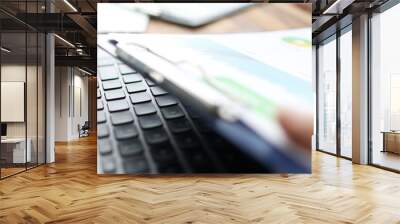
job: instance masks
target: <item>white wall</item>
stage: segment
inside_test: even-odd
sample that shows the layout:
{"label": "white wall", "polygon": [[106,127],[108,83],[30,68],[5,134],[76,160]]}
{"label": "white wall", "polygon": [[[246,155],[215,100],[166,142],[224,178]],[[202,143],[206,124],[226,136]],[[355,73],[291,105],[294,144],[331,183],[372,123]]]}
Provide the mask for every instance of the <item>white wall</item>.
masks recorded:
{"label": "white wall", "polygon": [[[69,67],[56,67],[56,76],[55,107],[55,141],[67,141],[79,138],[78,125],[83,125],[84,122],[88,120],[88,78],[75,68]],[[79,108],[80,104],[81,106],[81,114]]]}
{"label": "white wall", "polygon": [[[1,81],[11,81],[26,82],[25,78],[27,70],[29,75],[32,74],[36,74],[36,67],[30,66],[25,67],[25,65],[6,64],[1,66]],[[25,130],[26,122],[7,122],[7,133],[8,137],[25,137]],[[36,87],[32,88],[28,88],[27,99],[27,106],[36,107]],[[28,138],[31,129],[36,131],[36,123],[37,117],[36,113],[32,113],[32,109],[27,113],[29,125],[28,123]],[[36,86],[36,80],[28,80],[30,86]],[[1,108],[1,110],[7,110],[7,108]]]}

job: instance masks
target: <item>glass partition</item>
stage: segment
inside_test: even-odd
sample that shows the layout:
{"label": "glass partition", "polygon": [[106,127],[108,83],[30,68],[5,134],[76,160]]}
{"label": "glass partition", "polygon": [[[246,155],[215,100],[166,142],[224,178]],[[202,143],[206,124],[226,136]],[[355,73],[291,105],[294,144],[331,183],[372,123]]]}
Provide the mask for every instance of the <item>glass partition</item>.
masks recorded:
{"label": "glass partition", "polygon": [[1,64],[1,104],[0,108],[1,112],[1,124],[2,128],[1,147],[1,156],[2,166],[1,175],[4,177],[26,170],[26,162],[30,162],[31,151],[27,150],[27,142],[26,133],[27,133],[25,101],[26,93],[26,81],[27,69],[26,62],[27,58],[26,37],[26,32],[12,32],[4,33],[1,34],[1,45],[2,49]]}
{"label": "glass partition", "polygon": [[340,155],[349,158],[353,157],[352,156],[352,37],[351,26],[349,26],[340,37],[340,145]]}
{"label": "glass partition", "polygon": [[[0,103],[1,138],[0,151],[0,178],[4,178],[36,166],[45,163],[45,95],[46,91],[45,78],[45,62],[46,58],[45,45],[46,43],[45,34],[29,26],[7,14],[0,12],[0,45],[1,49],[0,66],[0,88],[1,92]],[[1,1],[0,6],[9,9],[14,9],[19,13],[34,13],[43,12],[44,1],[20,1],[6,2]]]}
{"label": "glass partition", "polygon": [[400,43],[400,34],[397,29],[400,18],[400,5],[397,5],[381,13],[375,15],[371,18],[372,40],[372,62],[371,85],[371,109],[370,113],[371,127],[370,134],[372,142],[372,147],[370,157],[372,164],[396,170],[400,170],[400,65],[399,61]]}
{"label": "glass partition", "polygon": [[37,118],[38,114],[37,113],[38,108],[37,106],[38,90],[37,86],[38,66],[37,67],[38,59],[38,51],[37,46],[38,36],[36,32],[29,31],[27,34],[27,83],[26,106],[27,114],[27,150],[30,151],[30,158],[27,164],[28,168],[33,167],[37,165],[37,156],[38,158],[37,149],[38,149],[37,144],[38,121]]}
{"label": "glass partition", "polygon": [[38,114],[37,121],[37,127],[38,131],[37,138],[37,161],[39,165],[45,163],[46,155],[45,146],[45,121],[46,111],[45,107],[46,91],[45,92],[46,86],[46,82],[45,84],[46,78],[45,69],[46,61],[45,63],[46,58],[45,45],[46,43],[45,34],[39,32],[38,37],[38,62],[37,69],[38,67],[37,86],[37,116]]}
{"label": "glass partition", "polygon": [[336,83],[336,37],[332,37],[331,40],[326,43],[319,45],[318,52],[318,101],[318,149],[324,151],[332,153],[336,153]]}

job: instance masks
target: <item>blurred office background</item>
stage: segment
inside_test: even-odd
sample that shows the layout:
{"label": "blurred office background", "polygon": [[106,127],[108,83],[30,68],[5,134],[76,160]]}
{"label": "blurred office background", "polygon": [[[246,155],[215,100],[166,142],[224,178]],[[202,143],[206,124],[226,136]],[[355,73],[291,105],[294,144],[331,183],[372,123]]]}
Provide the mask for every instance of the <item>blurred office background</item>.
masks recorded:
{"label": "blurred office background", "polygon": [[[96,122],[96,103],[95,98],[96,76],[96,18],[95,3],[86,1],[74,6],[65,1],[29,0],[1,0],[0,5],[0,37],[1,55],[0,59],[1,73],[1,138],[0,151],[0,179],[54,160],[54,142],[60,141],[65,142],[77,139],[89,131],[94,132],[97,126],[88,124]],[[89,129],[84,132],[81,128],[89,125]]]}
{"label": "blurred office background", "polygon": [[400,35],[397,28],[397,24],[400,20],[400,6],[397,1],[352,1],[337,0],[339,1],[314,1],[313,8],[313,26],[314,66],[316,85],[316,119],[315,148],[319,150],[363,164],[368,164],[400,172],[400,68],[397,53],[400,49],[399,39]]}

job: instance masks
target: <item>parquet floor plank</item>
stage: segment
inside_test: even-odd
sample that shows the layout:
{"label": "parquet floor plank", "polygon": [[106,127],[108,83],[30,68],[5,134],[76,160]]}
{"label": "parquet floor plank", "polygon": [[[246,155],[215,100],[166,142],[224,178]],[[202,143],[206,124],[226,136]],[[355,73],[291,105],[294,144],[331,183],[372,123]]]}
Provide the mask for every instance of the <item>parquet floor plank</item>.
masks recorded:
{"label": "parquet floor plank", "polygon": [[318,152],[313,152],[313,175],[258,175],[180,176],[176,177],[166,176],[147,177],[143,176],[100,176],[96,174],[96,137],[90,137],[68,144],[57,144],[56,153],[57,162],[37,168],[4,180],[0,181],[0,223],[163,223],[342,223],[400,223],[400,175],[368,166],[355,165],[348,161]]}

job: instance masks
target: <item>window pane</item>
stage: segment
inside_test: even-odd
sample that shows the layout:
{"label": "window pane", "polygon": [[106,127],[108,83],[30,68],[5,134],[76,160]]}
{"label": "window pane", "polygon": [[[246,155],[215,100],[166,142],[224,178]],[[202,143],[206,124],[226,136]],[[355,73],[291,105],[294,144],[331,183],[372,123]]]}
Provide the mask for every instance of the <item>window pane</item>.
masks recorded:
{"label": "window pane", "polygon": [[352,35],[351,30],[340,37],[340,70],[340,109],[341,131],[341,155],[347,157],[352,157]]}
{"label": "window pane", "polygon": [[372,19],[372,61],[372,79],[371,83],[372,91],[372,109],[371,113],[372,127],[372,163],[393,169],[400,170],[400,113],[399,109],[400,93],[400,66],[398,52],[400,52],[400,34],[397,29],[400,18],[400,5],[397,5],[392,8],[380,14],[375,15]]}
{"label": "window pane", "polygon": [[[2,178],[25,170],[26,161],[30,159],[29,140],[27,145],[26,136],[25,103],[26,79],[26,34],[23,30],[22,32],[1,32],[1,48],[7,50],[1,50],[1,108],[0,106],[1,114],[2,133],[1,148],[1,169]],[[26,149],[28,146],[28,152]]]}
{"label": "window pane", "polygon": [[333,153],[336,153],[336,42],[337,41],[333,40],[319,47],[318,58],[319,68],[318,75],[319,73],[318,105],[319,109],[318,136],[318,148],[321,150]]}

